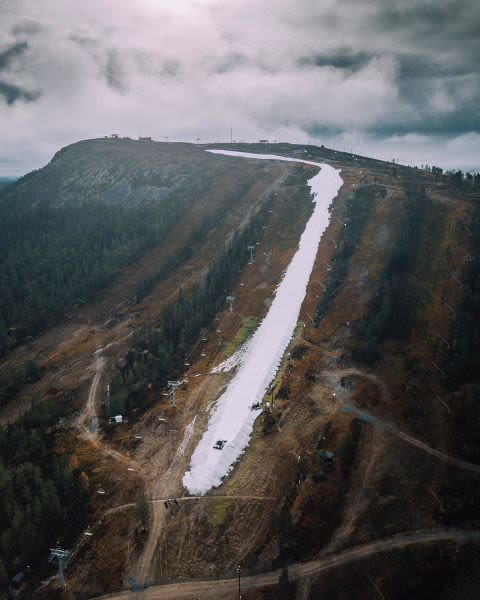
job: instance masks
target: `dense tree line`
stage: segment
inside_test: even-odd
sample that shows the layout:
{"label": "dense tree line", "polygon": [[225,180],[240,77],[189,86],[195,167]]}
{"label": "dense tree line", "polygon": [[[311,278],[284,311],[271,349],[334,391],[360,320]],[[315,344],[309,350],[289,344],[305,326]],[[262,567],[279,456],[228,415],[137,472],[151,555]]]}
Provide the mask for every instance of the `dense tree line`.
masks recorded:
{"label": "dense tree line", "polygon": [[16,367],[12,366],[4,367],[0,369],[0,407],[12,399],[23,386],[27,384],[36,382],[41,376],[41,367],[34,361],[30,360],[21,365]]}
{"label": "dense tree line", "polygon": [[152,326],[144,329],[136,335],[133,345],[127,354],[125,364],[120,367],[111,384],[111,396],[107,411],[108,415],[121,414],[131,415],[133,411],[144,408],[148,403],[150,389],[154,393],[164,386],[167,379],[173,377],[179,373],[188,350],[196,340],[201,329],[208,326],[223,303],[238,274],[248,259],[247,245],[260,238],[263,224],[267,221],[270,203],[266,203],[245,229],[236,233],[225,249],[215,258],[203,280],[194,284],[186,293],[181,289],[176,299],[165,306],[158,322]]}
{"label": "dense tree line", "polygon": [[366,313],[358,325],[356,331],[356,345],[354,353],[356,357],[368,363],[378,359],[380,344],[389,339],[408,339],[415,321],[416,291],[409,279],[418,252],[420,240],[419,232],[424,214],[427,200],[424,188],[410,187],[407,191],[405,209],[401,222],[397,228],[397,234],[392,251],[380,275],[378,285],[375,293],[368,305]]}
{"label": "dense tree line", "polygon": [[456,187],[471,188],[476,190],[480,189],[480,172],[464,172],[461,170],[449,170],[445,172],[442,168],[435,166],[431,166],[427,165],[422,165],[422,169],[427,172],[431,173],[437,177],[444,176],[444,178]]}
{"label": "dense tree line", "polygon": [[0,307],[0,355],[15,343],[36,332],[65,314],[68,310],[84,302],[87,298],[106,285],[118,270],[149,247],[159,242],[186,208],[187,199],[175,194],[160,203],[148,202],[133,206],[118,204],[112,205],[100,200],[90,200],[85,203],[52,204],[47,200],[32,203],[31,198],[7,189],[11,192],[0,194],[0,292],[2,300]]}
{"label": "dense tree line", "polygon": [[386,192],[385,187],[374,184],[359,187],[354,192],[352,197],[346,200],[344,204],[345,210],[343,219],[344,223],[338,237],[337,243],[338,247],[332,258],[331,270],[329,274],[326,289],[323,294],[315,316],[315,325],[319,324],[323,316],[327,314],[332,305],[335,298],[344,285],[344,281],[348,271],[348,263],[360,239],[371,214],[377,195],[384,196]]}
{"label": "dense tree line", "polygon": [[466,260],[462,275],[462,294],[461,299],[456,309],[456,315],[450,335],[453,342],[448,358],[447,374],[450,386],[455,386],[461,383],[467,383],[480,380],[480,261],[477,253],[480,246],[480,206],[476,202],[472,216],[472,220],[469,225],[472,235],[472,247],[476,249],[475,253],[470,260]]}
{"label": "dense tree line", "polygon": [[37,575],[39,566],[45,565],[49,550],[56,542],[69,534],[74,537],[82,525],[88,500],[86,480],[69,456],[56,454],[53,450],[55,438],[54,430],[60,416],[59,407],[52,403],[34,407],[15,424],[0,428],[0,579],[2,583],[28,564]]}
{"label": "dense tree line", "polygon": [[188,260],[207,238],[210,233],[221,223],[227,214],[243,195],[247,193],[250,184],[247,182],[237,188],[214,213],[213,215],[207,215],[195,228],[183,246],[177,250],[173,256],[159,269],[154,273],[140,281],[136,288],[136,300],[139,301],[150,293],[158,283],[176,269],[179,265]]}
{"label": "dense tree line", "polygon": [[448,171],[446,174],[448,181],[456,187],[468,189],[480,190],[480,173],[472,173],[468,172],[464,173],[461,169],[456,171]]}

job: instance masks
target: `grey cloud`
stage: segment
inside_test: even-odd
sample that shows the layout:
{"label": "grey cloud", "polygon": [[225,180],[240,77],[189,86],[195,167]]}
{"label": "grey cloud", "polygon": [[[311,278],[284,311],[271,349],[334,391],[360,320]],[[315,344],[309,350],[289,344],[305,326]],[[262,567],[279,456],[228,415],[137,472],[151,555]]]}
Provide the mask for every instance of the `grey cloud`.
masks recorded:
{"label": "grey cloud", "polygon": [[[470,154],[476,138],[467,135],[480,131],[478,58],[480,54],[480,4],[474,0],[403,0],[395,4],[384,0],[257,0],[183,0],[179,2],[132,2],[128,0],[96,0],[94,15],[89,3],[62,3],[52,0],[7,0],[8,11],[0,1],[0,18],[5,33],[0,32],[1,102],[2,137],[0,159],[16,148],[20,156],[27,147],[35,160],[78,138],[100,135],[114,130],[131,136],[139,132],[161,139],[223,139],[232,122],[238,138],[251,139],[268,137],[296,141],[354,136],[353,144],[362,137],[376,149],[384,138],[418,149],[418,136],[458,140],[455,146],[441,145],[445,152],[468,142]],[[432,153],[436,144],[422,146]],[[38,102],[30,101],[38,97],[37,89],[43,90]]]}
{"label": "grey cloud", "polygon": [[12,34],[16,37],[31,36],[41,32],[45,29],[39,22],[26,20],[19,23],[12,28]]}
{"label": "grey cloud", "polygon": [[68,39],[81,47],[88,49],[97,48],[100,44],[99,40],[89,35],[79,32],[77,32],[70,35]]}
{"label": "grey cloud", "polygon": [[120,58],[118,52],[114,50],[107,50],[107,59],[104,70],[105,77],[109,86],[119,91],[125,91],[126,85],[125,83],[124,74]]}
{"label": "grey cloud", "polygon": [[18,59],[23,56],[28,49],[28,44],[25,42],[17,42],[0,52],[0,71],[5,73],[6,78],[0,79],[0,94],[4,99],[7,105],[13,105],[16,101],[21,100],[28,102],[36,100],[39,96],[39,92],[31,91],[16,83],[10,75],[11,68]]}
{"label": "grey cloud", "polygon": [[230,52],[221,58],[215,65],[212,71],[218,74],[228,73],[237,69],[243,67],[248,64],[248,59],[244,54],[237,52]]}
{"label": "grey cloud", "polygon": [[339,48],[336,53],[315,54],[310,56],[300,57],[297,62],[300,67],[307,66],[317,66],[319,67],[330,66],[335,68],[351,70],[356,70],[366,65],[367,63],[373,56],[363,52],[356,52],[351,49],[345,48]]}
{"label": "grey cloud", "polygon": [[27,42],[19,42],[12,45],[5,50],[0,51],[0,72],[8,67],[9,67],[14,59],[20,56],[27,50],[28,46]]}
{"label": "grey cloud", "polygon": [[8,105],[12,105],[18,100],[22,100],[28,102],[32,102],[36,100],[40,97],[40,92],[34,92],[23,89],[20,87],[0,80],[0,96],[3,96],[7,104]]}

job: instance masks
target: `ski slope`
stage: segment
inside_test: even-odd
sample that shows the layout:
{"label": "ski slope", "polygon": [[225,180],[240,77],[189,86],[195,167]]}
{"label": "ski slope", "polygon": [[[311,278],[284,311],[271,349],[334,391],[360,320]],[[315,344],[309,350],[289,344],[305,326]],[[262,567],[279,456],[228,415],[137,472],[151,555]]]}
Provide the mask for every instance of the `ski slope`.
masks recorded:
{"label": "ski slope", "polygon": [[[213,153],[252,159],[290,161],[301,162],[319,167],[321,171],[308,181],[314,196],[315,207],[301,237],[298,250],[291,261],[268,312],[252,338],[235,374],[224,393],[218,399],[210,417],[207,429],[193,453],[191,459],[190,468],[183,477],[183,484],[191,494],[202,495],[212,488],[220,485],[248,444],[255,420],[259,413],[251,410],[251,405],[262,400],[280,365],[282,357],[293,335],[315,259],[321,237],[329,221],[328,207],[343,183],[338,171],[331,166],[311,161],[266,154],[258,154],[218,150],[208,150]],[[224,448],[219,450],[212,448],[217,440],[227,440]]]}

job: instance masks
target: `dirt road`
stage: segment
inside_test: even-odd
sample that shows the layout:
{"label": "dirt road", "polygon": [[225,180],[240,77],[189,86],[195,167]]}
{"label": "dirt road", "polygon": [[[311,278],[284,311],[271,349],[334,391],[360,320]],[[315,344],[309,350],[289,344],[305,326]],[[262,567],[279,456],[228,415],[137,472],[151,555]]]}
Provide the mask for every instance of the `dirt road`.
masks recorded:
{"label": "dirt road", "polygon": [[[304,563],[298,563],[289,567],[289,576],[291,580],[298,580],[319,575],[331,569],[351,564],[380,553],[415,545],[443,542],[471,542],[480,543],[480,530],[434,530],[420,531],[403,534],[357,546],[340,553],[326,556],[318,560]],[[209,600],[234,598],[238,587],[238,578],[229,579],[190,581],[172,584],[154,586],[145,590],[141,596],[146,600],[186,600],[201,599]],[[243,590],[247,590],[272,586],[277,584],[281,573],[280,568],[261,574],[242,578],[241,585]],[[129,591],[101,597],[103,598],[120,599],[130,595]]]}
{"label": "dirt road", "polygon": [[[192,420],[185,428],[182,441],[177,449],[173,458],[165,475],[159,479],[153,491],[154,495],[169,498],[180,495],[182,490],[181,479],[183,472],[180,463],[184,455],[193,434],[197,415],[195,415]],[[148,576],[155,550],[163,530],[166,520],[166,512],[162,502],[158,503],[154,502],[152,508],[149,534],[142,555],[140,562],[140,581],[145,582]]]}
{"label": "dirt road", "polygon": [[395,424],[378,418],[367,411],[355,407],[343,394],[344,391],[340,383],[341,378],[350,375],[356,375],[370,380],[376,385],[381,395],[383,401],[390,402],[390,393],[384,381],[373,374],[357,368],[344,368],[324,372],[324,376],[328,382],[335,391],[341,402],[340,410],[345,413],[352,414],[360,420],[379,428],[395,436],[429,454],[443,461],[472,472],[480,473],[480,466],[475,465],[466,461],[453,457],[432,447],[412,436],[398,429]]}
{"label": "dirt road", "polygon": [[95,421],[97,419],[96,402],[98,387],[104,366],[105,366],[105,358],[98,356],[95,361],[95,375],[89,390],[87,401],[83,410],[80,414],[77,421],[77,426],[82,430],[83,436],[92,441],[96,440],[98,436],[98,427]]}
{"label": "dirt road", "polygon": [[480,473],[480,466],[475,465],[466,461],[461,460],[433,448],[404,432],[397,429],[395,425],[391,423],[378,418],[367,412],[347,403],[342,406],[342,412],[348,413],[353,415],[363,422],[369,423],[384,430],[427,453],[443,461],[469,471],[473,472]]}

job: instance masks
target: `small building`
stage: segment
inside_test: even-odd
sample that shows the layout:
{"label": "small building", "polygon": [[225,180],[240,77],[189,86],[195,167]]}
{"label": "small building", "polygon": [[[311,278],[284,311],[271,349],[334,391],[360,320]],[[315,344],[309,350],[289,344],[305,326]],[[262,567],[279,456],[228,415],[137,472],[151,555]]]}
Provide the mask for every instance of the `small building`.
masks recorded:
{"label": "small building", "polygon": [[147,141],[151,142],[152,140],[151,136],[147,136],[141,137],[143,136],[138,136],[138,140],[141,141]]}
{"label": "small building", "polygon": [[110,417],[109,422],[109,423],[114,424],[118,424],[123,422],[124,420],[122,415],[118,415]]}

